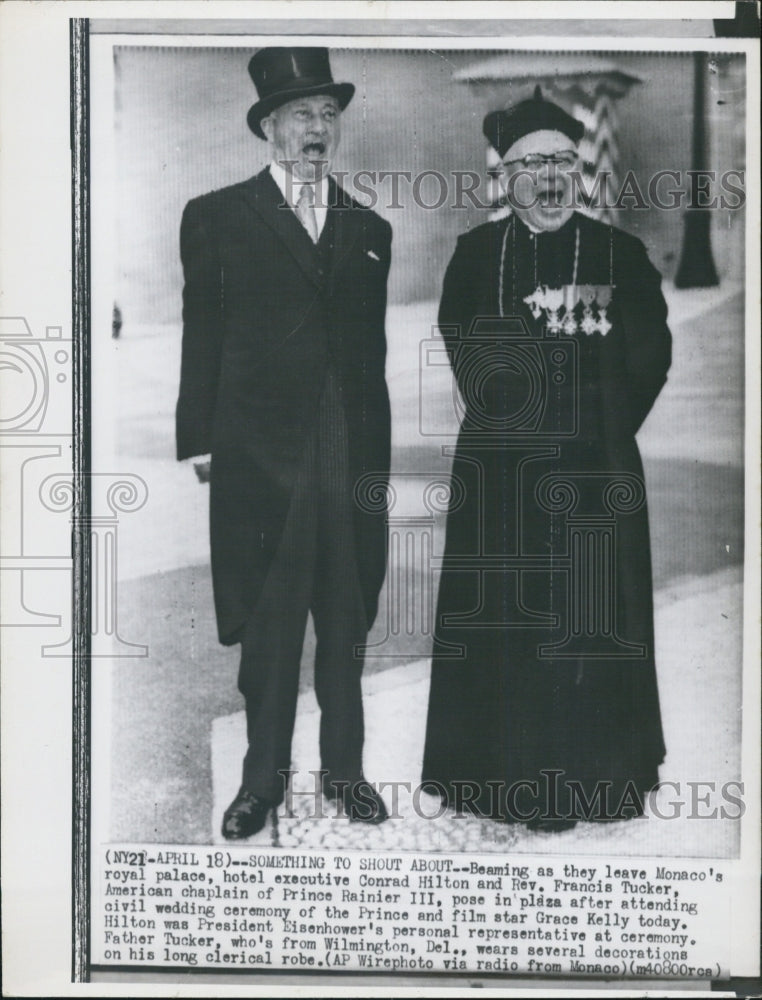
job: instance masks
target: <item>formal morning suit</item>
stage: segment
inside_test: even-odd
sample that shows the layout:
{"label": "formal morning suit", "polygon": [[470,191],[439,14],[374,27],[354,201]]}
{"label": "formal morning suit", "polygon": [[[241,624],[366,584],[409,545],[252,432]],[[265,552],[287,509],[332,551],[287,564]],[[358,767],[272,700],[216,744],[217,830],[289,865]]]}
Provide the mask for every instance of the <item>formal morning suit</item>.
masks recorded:
{"label": "formal morning suit", "polygon": [[329,177],[327,215],[317,243],[312,240],[267,169],[248,181],[193,199],[186,207],[181,226],[181,254],[185,276],[181,384],[176,418],[178,459],[211,452],[210,511],[212,576],[219,638],[223,644],[243,644],[239,686],[246,698],[249,748],[244,765],[244,786],[268,802],[280,802],[284,789],[277,770],[289,768],[300,656],[307,614],[313,612],[318,643],[314,683],[322,712],[321,761],[335,779],[352,780],[361,775],[362,711],[359,676],[363,662],[353,654],[374,620],[386,562],[385,509],[355,501],[354,487],[365,474],[388,478],[390,451],[390,412],[384,369],[386,285],[390,261],[391,227],[375,213],[357,204]]}
{"label": "formal morning suit", "polygon": [[[632,791],[637,799],[656,783],[664,752],[654,657],[651,561],[642,465],[635,436],[666,380],[672,344],[658,275],[640,241],[620,230],[576,213],[558,231],[534,233],[514,216],[484,224],[461,237],[446,273],[438,319],[466,409],[452,467],[461,489],[453,489],[436,618],[437,635],[450,653],[434,657],[423,770],[424,779],[440,783],[452,801],[455,781],[474,782],[485,813],[497,802],[487,783],[538,782],[539,796],[521,793],[513,800],[524,818],[535,805],[543,811],[542,791],[554,783],[541,772],[559,771],[561,783],[574,782],[590,797],[598,782],[609,783],[608,801],[616,806]],[[605,596],[604,620],[591,621],[592,632],[613,631],[617,643],[595,635],[587,645],[565,643],[573,631],[585,633],[589,623],[574,621],[570,540],[574,517],[592,515],[588,544],[603,524],[614,551],[597,547],[590,594],[581,596],[587,609]],[[576,301],[576,330],[547,332],[550,313],[532,308],[536,289],[613,285],[610,301],[602,310]],[[521,360],[499,331],[475,368],[473,352],[487,349],[466,335],[477,317],[517,317],[525,324]],[[570,806],[562,786],[556,808]],[[521,404],[534,394],[534,402],[521,415]]]}

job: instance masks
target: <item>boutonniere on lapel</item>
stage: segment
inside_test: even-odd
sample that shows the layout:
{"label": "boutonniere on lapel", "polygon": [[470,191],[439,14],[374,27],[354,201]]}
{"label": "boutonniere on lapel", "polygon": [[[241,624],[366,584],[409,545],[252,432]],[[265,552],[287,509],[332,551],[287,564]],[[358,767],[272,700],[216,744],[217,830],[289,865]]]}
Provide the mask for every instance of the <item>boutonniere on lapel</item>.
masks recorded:
{"label": "boutonniere on lapel", "polygon": [[[555,333],[562,332],[570,336],[582,331],[589,336],[598,331],[602,337],[610,331],[611,325],[606,312],[611,300],[615,285],[578,285],[574,284],[555,289],[547,286],[538,286],[534,293],[522,300],[530,307],[533,317],[537,320],[544,314],[544,322],[549,332]],[[582,314],[579,319],[577,315],[579,303],[582,303]],[[597,305],[597,317],[593,312],[592,305]]]}
{"label": "boutonniere on lapel", "polygon": [[380,257],[372,250],[367,250],[365,251],[367,255],[367,256],[374,260],[378,262],[380,262]]}

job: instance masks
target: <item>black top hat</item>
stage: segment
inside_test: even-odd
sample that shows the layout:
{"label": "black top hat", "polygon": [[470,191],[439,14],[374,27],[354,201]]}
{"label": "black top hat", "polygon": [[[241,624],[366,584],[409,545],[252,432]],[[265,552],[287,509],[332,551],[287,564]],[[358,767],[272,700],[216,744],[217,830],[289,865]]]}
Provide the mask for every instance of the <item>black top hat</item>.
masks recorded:
{"label": "black top hat", "polygon": [[248,125],[258,137],[265,139],[260,122],[275,109],[292,100],[305,96],[326,94],[336,98],[342,111],[353,97],[356,88],[350,83],[335,83],[332,77],[328,49],[323,47],[266,47],[256,52],[249,62],[248,69],[257,90],[259,101],[250,108],[247,118]]}
{"label": "black top hat", "polygon": [[535,89],[533,97],[519,103],[508,109],[493,111],[487,114],[483,123],[483,133],[502,158],[516,141],[529,133],[541,130],[559,131],[576,143],[581,139],[584,133],[584,125],[553,102],[544,100],[539,84]]}

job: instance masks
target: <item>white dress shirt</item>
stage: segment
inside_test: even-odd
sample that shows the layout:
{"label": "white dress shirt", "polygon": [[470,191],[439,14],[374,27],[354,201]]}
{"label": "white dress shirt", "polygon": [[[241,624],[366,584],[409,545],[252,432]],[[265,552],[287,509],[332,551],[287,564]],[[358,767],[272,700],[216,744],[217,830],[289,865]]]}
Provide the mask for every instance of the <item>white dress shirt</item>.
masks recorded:
{"label": "white dress shirt", "polygon": [[[302,187],[304,183],[291,173],[287,174],[285,169],[279,162],[272,160],[269,170],[289,206],[295,211]],[[323,176],[315,183],[310,185],[315,189],[314,209],[317,225],[318,236],[321,234],[326,221],[328,205],[328,183],[327,176]]]}

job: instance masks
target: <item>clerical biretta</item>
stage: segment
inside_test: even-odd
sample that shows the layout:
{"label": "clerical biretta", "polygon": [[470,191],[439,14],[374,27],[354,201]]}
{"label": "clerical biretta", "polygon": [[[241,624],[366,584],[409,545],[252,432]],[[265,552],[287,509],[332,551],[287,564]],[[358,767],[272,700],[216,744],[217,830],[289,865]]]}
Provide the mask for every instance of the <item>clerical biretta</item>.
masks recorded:
{"label": "clerical biretta", "polygon": [[438,319],[465,408],[453,465],[453,487],[436,619],[437,651],[433,661],[423,773],[451,806],[558,832],[582,820],[616,820],[641,815],[665,754],[655,668],[649,529],[643,469],[635,437],[664,384],[671,359],[671,339],[660,279],[640,239],[573,210],[571,180],[584,127],[536,89],[534,97],[485,116],[484,134],[501,158],[501,183],[511,214],[462,234],[446,272]]}

